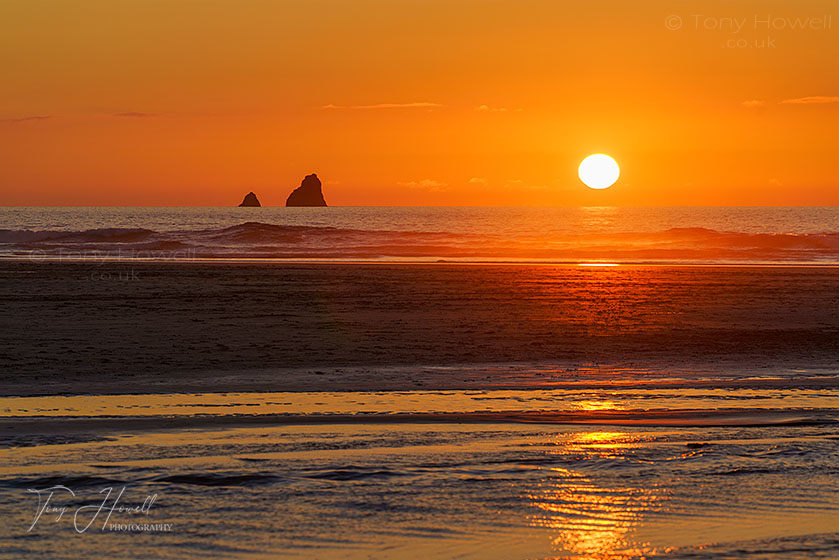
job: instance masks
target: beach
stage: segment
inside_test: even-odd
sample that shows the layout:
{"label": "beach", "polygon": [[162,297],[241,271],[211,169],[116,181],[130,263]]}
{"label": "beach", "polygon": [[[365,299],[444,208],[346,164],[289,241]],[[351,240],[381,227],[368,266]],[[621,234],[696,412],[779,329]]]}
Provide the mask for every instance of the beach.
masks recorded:
{"label": "beach", "polygon": [[[213,427],[133,431],[96,434],[1,450],[0,508],[4,521],[0,536],[4,557],[86,558],[95,553],[122,559],[145,555],[153,548],[157,558],[230,558],[399,558],[410,557],[511,558],[747,558],[798,559],[835,557],[837,546],[836,427],[823,425],[684,427],[498,423],[366,423],[309,425]],[[36,516],[48,496],[55,508],[68,508],[61,519],[55,510]]]}
{"label": "beach", "polygon": [[0,425],[0,559],[247,560],[839,560],[839,181],[836,134],[839,99],[838,47],[827,0],[759,2],[667,2],[232,0],[144,2],[3,0],[0,4]]}
{"label": "beach", "polygon": [[[105,553],[128,558],[131,547],[153,548],[158,558],[239,557],[398,558],[412,556],[479,558],[713,558],[717,557],[828,558],[839,550],[836,461],[839,438],[839,336],[839,273],[831,266],[765,266],[377,263],[73,261],[0,261],[3,313],[0,397],[0,511],[7,522],[0,536],[6,554],[76,558]],[[47,497],[68,516],[47,510],[36,516]]]}
{"label": "beach", "polygon": [[839,348],[839,275],[834,267],[682,266],[639,266],[597,267],[534,265],[205,263],[157,262],[55,262],[1,261],[3,315],[0,393],[7,395],[228,390],[291,390],[467,388],[533,385],[585,379],[604,381],[708,372],[725,376],[792,374],[797,371],[834,372]]}

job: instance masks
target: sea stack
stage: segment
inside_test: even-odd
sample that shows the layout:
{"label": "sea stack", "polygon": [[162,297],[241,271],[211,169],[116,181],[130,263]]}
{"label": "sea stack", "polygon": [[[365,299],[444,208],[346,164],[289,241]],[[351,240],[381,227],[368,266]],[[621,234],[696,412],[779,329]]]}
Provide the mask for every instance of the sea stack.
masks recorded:
{"label": "sea stack", "polygon": [[239,204],[239,207],[262,207],[257,197],[254,192],[249,192],[244,198],[241,204]]}
{"label": "sea stack", "polygon": [[292,191],[286,202],[286,207],[297,206],[316,206],[325,207],[327,205],[322,192],[322,185],[316,174],[314,173],[305,177],[299,187]]}

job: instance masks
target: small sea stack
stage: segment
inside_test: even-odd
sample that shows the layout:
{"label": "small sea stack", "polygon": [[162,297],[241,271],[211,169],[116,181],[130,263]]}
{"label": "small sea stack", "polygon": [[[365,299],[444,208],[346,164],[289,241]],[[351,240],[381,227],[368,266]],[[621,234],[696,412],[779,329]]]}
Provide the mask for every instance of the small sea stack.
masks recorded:
{"label": "small sea stack", "polygon": [[261,204],[258,199],[254,192],[249,192],[244,198],[242,202],[237,206],[242,207],[261,207]]}
{"label": "small sea stack", "polygon": [[293,190],[287,199],[286,204],[287,207],[297,206],[298,207],[306,206],[319,207],[326,207],[327,205],[322,192],[322,184],[315,173],[305,176],[299,187]]}

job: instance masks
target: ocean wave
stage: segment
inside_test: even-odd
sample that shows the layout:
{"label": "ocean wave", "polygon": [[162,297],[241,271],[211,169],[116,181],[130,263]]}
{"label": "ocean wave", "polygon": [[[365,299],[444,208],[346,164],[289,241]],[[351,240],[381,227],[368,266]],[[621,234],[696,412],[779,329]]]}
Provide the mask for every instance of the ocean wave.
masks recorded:
{"label": "ocean wave", "polygon": [[675,228],[654,232],[582,233],[566,234],[468,234],[447,232],[375,230],[246,222],[235,226],[213,229],[158,231],[141,228],[103,228],[78,231],[0,229],[0,254],[7,256],[37,255],[41,257],[115,258],[150,258],[179,260],[225,258],[321,259],[429,259],[575,261],[592,260],[626,262],[649,261],[726,261],[839,263],[839,233],[748,233],[716,230],[697,227]]}
{"label": "ocean wave", "polygon": [[839,533],[826,533],[764,538],[760,539],[714,543],[709,545],[691,546],[670,549],[667,554],[667,558],[690,560],[708,560],[718,558],[742,559],[761,558],[782,558],[786,560],[809,560],[815,558],[835,558],[839,549]]}
{"label": "ocean wave", "polygon": [[142,228],[100,228],[81,231],[65,231],[45,230],[37,231],[0,229],[0,243],[8,244],[23,243],[87,243],[92,242],[127,243],[141,241],[156,233],[154,231]]}
{"label": "ocean wave", "polygon": [[59,486],[71,488],[107,487],[125,483],[125,481],[116,479],[94,476],[82,475],[70,476],[25,477],[4,479],[0,480],[0,487],[19,489],[37,489],[41,490]]}
{"label": "ocean wave", "polygon": [[385,468],[371,468],[352,465],[347,465],[338,468],[317,470],[312,472],[303,473],[302,476],[306,478],[318,479],[336,481],[347,481],[364,480],[372,478],[386,478],[391,477],[406,476],[406,473],[396,470]]}
{"label": "ocean wave", "polygon": [[281,478],[271,473],[194,473],[157,476],[149,480],[155,482],[201,486],[221,487],[230,486],[255,486],[272,483],[281,480]]}

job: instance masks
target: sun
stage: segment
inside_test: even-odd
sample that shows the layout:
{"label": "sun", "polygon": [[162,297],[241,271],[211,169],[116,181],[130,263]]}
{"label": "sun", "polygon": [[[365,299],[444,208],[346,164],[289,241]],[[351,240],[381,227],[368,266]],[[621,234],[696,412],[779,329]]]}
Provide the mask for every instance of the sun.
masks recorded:
{"label": "sun", "polygon": [[619,177],[620,173],[619,167],[615,160],[609,156],[604,154],[594,154],[585,158],[581,163],[579,167],[578,172],[581,181],[589,187],[595,189],[604,189],[609,187],[615,183]]}

